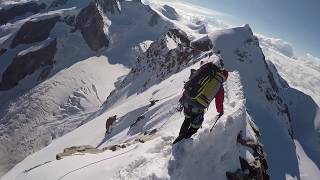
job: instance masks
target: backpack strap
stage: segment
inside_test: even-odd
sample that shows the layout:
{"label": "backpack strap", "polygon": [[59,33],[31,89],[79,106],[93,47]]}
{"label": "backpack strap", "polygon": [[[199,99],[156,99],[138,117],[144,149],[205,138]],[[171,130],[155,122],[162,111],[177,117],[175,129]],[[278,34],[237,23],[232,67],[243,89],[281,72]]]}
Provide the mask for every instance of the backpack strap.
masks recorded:
{"label": "backpack strap", "polygon": [[[226,81],[227,78],[222,71],[217,71],[216,73],[217,77],[218,77],[220,78],[216,80],[218,80],[222,83]],[[216,76],[215,75],[215,77],[216,77]]]}

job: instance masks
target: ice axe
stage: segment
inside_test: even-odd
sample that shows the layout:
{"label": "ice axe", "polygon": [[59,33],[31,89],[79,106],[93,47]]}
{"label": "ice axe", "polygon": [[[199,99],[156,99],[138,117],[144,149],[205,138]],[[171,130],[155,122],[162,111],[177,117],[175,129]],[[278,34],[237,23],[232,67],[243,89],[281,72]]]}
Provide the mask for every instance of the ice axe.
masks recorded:
{"label": "ice axe", "polygon": [[211,133],[216,124],[223,114],[224,113],[220,113],[216,118],[216,119],[213,125],[210,130]]}

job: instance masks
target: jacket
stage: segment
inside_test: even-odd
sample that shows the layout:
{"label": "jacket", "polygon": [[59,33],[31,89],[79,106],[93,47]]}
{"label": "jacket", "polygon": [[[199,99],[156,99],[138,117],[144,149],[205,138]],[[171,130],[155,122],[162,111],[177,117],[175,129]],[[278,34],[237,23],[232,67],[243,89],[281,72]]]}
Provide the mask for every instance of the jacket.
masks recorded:
{"label": "jacket", "polygon": [[[224,89],[222,85],[221,88],[218,92],[215,97],[215,103],[217,112],[221,114],[222,113],[223,115],[224,111],[223,103],[224,101]],[[228,71],[226,71],[225,68],[222,72],[226,78],[227,80],[228,76]]]}

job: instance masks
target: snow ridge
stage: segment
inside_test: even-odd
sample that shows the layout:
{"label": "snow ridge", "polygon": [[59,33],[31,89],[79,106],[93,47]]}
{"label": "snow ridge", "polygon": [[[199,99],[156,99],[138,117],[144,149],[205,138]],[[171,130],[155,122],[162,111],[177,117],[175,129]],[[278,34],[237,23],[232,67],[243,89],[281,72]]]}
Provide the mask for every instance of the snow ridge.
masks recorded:
{"label": "snow ridge", "polygon": [[[134,1],[109,0],[97,2],[100,7],[91,9],[98,18],[83,18],[84,22],[90,22],[108,38],[108,45],[97,49],[92,49],[87,41],[91,39],[75,27],[77,16],[89,4],[86,0],[75,6],[69,1],[52,9],[69,7],[68,11],[56,10],[59,20],[50,32],[49,38],[57,38],[56,62],[48,78],[42,81],[36,81],[41,69],[26,77],[12,90],[0,92],[1,97],[12,97],[1,103],[0,140],[0,167],[4,172],[15,165],[2,179],[143,179],[213,179],[231,179],[238,176],[245,177],[256,175],[253,179],[263,179],[270,175],[271,179],[311,179],[319,175],[319,147],[317,130],[314,123],[319,121],[319,108],[310,97],[293,88],[282,78],[273,64],[267,61],[260,47],[258,39],[253,33],[249,25],[215,31],[206,30],[210,26],[188,23],[172,8],[168,6],[152,7],[142,4],[140,0]],[[199,69],[199,61],[208,61],[209,55],[211,60],[223,59],[230,76],[225,85],[225,113],[212,132],[209,131],[217,115],[214,106],[210,106],[205,115],[205,121],[202,128],[192,138],[172,146],[173,141],[185,116],[177,111],[178,102],[191,68]],[[7,32],[12,33],[0,47],[7,49],[2,56],[11,57],[26,50],[37,51],[35,43],[20,45],[13,49],[9,47],[15,33],[28,18],[8,26]],[[32,17],[41,19],[47,15],[41,13]],[[31,155],[27,155],[41,148],[41,150]],[[254,173],[247,169],[254,167]],[[111,132],[106,133],[106,125]],[[299,111],[304,106],[303,111]]]}

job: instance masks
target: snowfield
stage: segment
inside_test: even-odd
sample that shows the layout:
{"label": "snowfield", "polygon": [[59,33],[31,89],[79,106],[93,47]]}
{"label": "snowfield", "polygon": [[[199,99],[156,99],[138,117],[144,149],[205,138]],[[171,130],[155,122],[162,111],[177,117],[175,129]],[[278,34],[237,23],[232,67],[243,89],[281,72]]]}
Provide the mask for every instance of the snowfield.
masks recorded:
{"label": "snowfield", "polygon": [[[213,132],[209,132],[216,113],[214,107],[210,108],[206,114],[206,120],[202,128],[193,140],[187,140],[182,144],[172,147],[171,143],[177,134],[184,117],[181,113],[176,111],[177,99],[180,98],[183,81],[188,76],[190,67],[180,73],[169,78],[158,85],[154,86],[143,93],[129,98],[125,104],[114,107],[93,120],[63,137],[52,142],[48,147],[29,157],[2,178],[5,179],[91,179],[155,179],[193,179],[200,176],[192,171],[196,171],[201,174],[200,179],[212,179],[212,173],[219,179],[225,179],[225,171],[238,167],[238,156],[246,156],[247,150],[239,147],[236,142],[237,135],[242,130],[248,138],[256,139],[248,122],[252,120],[245,110],[242,87],[239,83],[239,73],[235,72],[230,74],[230,78],[227,84],[228,89],[226,101],[230,102],[233,106],[226,105],[226,114],[219,122]],[[108,150],[100,154],[75,155],[58,161],[53,160],[56,154],[62,152],[64,148],[70,146],[70,142],[74,145],[90,145],[103,147],[132,140],[136,137],[141,136],[141,132],[149,131],[156,128],[158,130],[157,135],[145,143],[136,143],[122,150],[114,152]],[[120,116],[118,124],[114,126],[113,132],[105,137],[104,123],[107,118],[115,114]],[[130,124],[142,114],[148,118],[145,122],[141,122],[136,126],[130,129]],[[159,99],[155,106],[148,108],[150,99]],[[31,168],[39,164],[43,165],[24,173],[19,170]],[[171,88],[174,83],[176,88]],[[199,63],[193,66],[198,67]]]}
{"label": "snowfield", "polygon": [[[314,180],[320,178],[320,96],[318,91],[320,83],[320,72],[318,66],[312,66],[310,62],[294,59],[290,45],[282,41],[255,35],[249,25],[238,27],[231,27],[208,16],[221,16],[220,12],[211,12],[207,9],[199,16],[199,10],[179,2],[167,4],[153,2],[147,6],[138,1],[127,1],[119,2],[115,0],[106,6],[107,12],[99,11],[103,16],[103,30],[108,38],[109,46],[94,51],[90,48],[82,34],[63,22],[57,22],[45,41],[20,45],[14,48],[8,48],[15,33],[29,19],[26,17],[0,27],[0,47],[9,49],[0,56],[0,75],[7,69],[16,53],[21,56],[37,51],[47,45],[48,41],[57,38],[57,52],[55,56],[55,63],[47,79],[39,81],[40,69],[28,75],[10,90],[0,91],[0,170],[1,180],[32,180],[143,179],[179,179],[183,180],[204,179],[227,180],[226,172],[235,172],[242,168],[240,158],[251,164],[256,162],[254,149],[239,143],[240,134],[244,141],[263,147],[268,165],[267,172],[271,179],[291,179]],[[184,117],[183,113],[177,111],[178,101],[182,94],[184,82],[188,80],[191,69],[198,69],[201,61],[218,60],[221,56],[229,73],[228,80],[224,83],[225,95],[224,106],[225,112],[211,132],[217,114],[214,103],[206,110],[204,124],[193,137],[173,145],[173,141],[177,136]],[[89,1],[83,0],[75,2],[71,1],[52,9],[52,12],[42,12],[31,17],[41,19],[52,13],[65,17],[78,14],[81,9],[87,6]],[[208,58],[209,50],[198,51],[190,47],[195,42],[203,43],[197,47],[203,48],[212,47],[214,54]],[[0,3],[2,7],[14,1]],[[106,125],[110,126],[110,132],[106,134]],[[52,1],[38,0],[49,5]],[[108,125],[113,116],[115,121]],[[259,167],[265,167],[262,162]]]}

